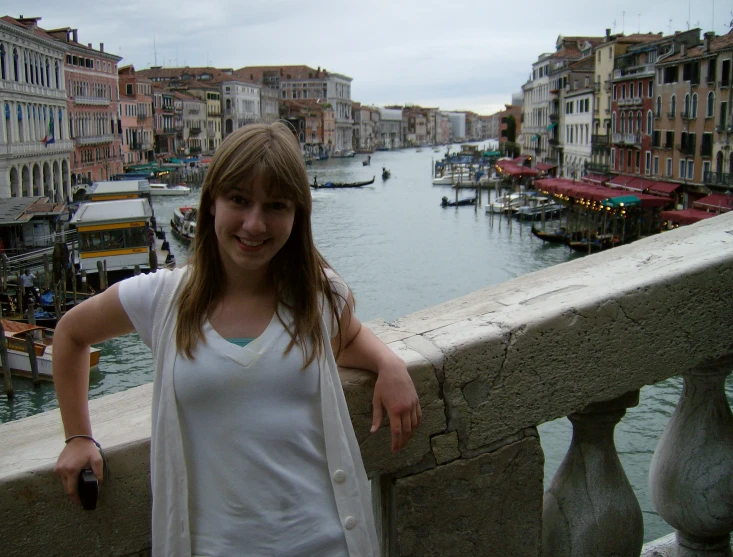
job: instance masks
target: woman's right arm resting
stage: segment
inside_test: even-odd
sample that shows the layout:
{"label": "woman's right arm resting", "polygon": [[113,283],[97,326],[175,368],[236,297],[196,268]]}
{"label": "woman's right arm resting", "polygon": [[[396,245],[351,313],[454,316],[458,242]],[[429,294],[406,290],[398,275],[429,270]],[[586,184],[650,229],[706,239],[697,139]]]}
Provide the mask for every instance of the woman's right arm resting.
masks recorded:
{"label": "woman's right arm resting", "polygon": [[[122,305],[118,293],[119,285],[115,284],[104,292],[93,297],[74,307],[62,317],[55,330],[53,340],[53,378],[66,438],[76,435],[93,436],[88,408],[89,368],[89,346],[135,331],[133,325]],[[66,444],[56,463],[56,472],[61,478],[66,492],[72,500],[78,503],[77,484],[79,472],[82,468],[91,467],[98,479],[102,480],[102,458],[92,440],[77,437]]]}

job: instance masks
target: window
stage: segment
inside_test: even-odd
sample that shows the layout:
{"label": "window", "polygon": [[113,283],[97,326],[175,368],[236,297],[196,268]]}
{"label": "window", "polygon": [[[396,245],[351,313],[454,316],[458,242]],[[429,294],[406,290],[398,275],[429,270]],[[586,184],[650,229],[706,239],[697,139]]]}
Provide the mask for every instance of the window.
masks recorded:
{"label": "window", "polygon": [[126,95],[131,96],[134,94],[133,91],[133,84],[129,84],[129,82],[126,86]]}
{"label": "window", "polygon": [[720,86],[730,86],[730,71],[731,63],[730,59],[722,61],[721,74],[721,81]]}
{"label": "window", "polygon": [[693,180],[694,174],[694,161],[688,159],[687,164],[687,179],[689,180]]}
{"label": "window", "polygon": [[714,117],[714,108],[715,96],[713,91],[709,92],[707,97],[706,118],[710,118]]}
{"label": "window", "polygon": [[617,92],[618,86],[614,85],[613,88],[613,100],[617,100]]}
{"label": "window", "polygon": [[675,131],[671,130],[670,131],[666,131],[666,133],[665,148],[670,149],[674,148],[673,147],[674,141],[674,132]]}
{"label": "window", "polygon": [[649,135],[653,134],[652,133],[652,128],[653,118],[652,111],[648,111],[647,115],[646,132]]}
{"label": "window", "polygon": [[670,107],[670,111],[669,115],[673,120],[676,116],[676,96],[672,94],[671,100]]}
{"label": "window", "polygon": [[698,97],[697,93],[692,94],[691,109],[691,118],[696,118],[697,116]]}
{"label": "window", "polygon": [[710,173],[711,166],[711,162],[709,161],[704,161],[703,164],[703,180],[707,180]]}
{"label": "window", "polygon": [[653,169],[653,173],[655,176],[659,175],[659,157],[655,155],[653,165],[654,163]]}
{"label": "window", "polygon": [[658,130],[654,130],[652,134],[652,147],[656,148],[660,148],[661,146],[661,131]]}
{"label": "window", "polygon": [[648,98],[652,98],[653,96],[653,80],[649,80],[648,83]]}
{"label": "window", "polygon": [[616,133],[616,114],[615,111],[612,115],[611,124],[611,129],[612,133]]}
{"label": "window", "polygon": [[651,173],[651,152],[647,151],[645,154],[645,174],[648,175]]}
{"label": "window", "polygon": [[632,166],[632,151],[633,150],[629,149],[627,151],[627,166],[628,170],[631,170]]}
{"label": "window", "polygon": [[611,168],[615,170],[616,168],[616,154],[615,149],[611,149]]}
{"label": "window", "polygon": [[661,98],[659,95],[656,100],[655,111],[656,118],[657,117],[661,117]]}
{"label": "window", "polygon": [[686,160],[680,160],[679,165],[679,178],[681,179],[685,179],[686,175]]}
{"label": "window", "polygon": [[727,102],[723,101],[725,102],[721,102],[720,107],[720,113],[719,126],[723,129],[727,127]]}
{"label": "window", "polygon": [[670,158],[666,159],[666,174],[664,174],[668,177],[672,177],[672,160],[673,159]]}
{"label": "window", "polygon": [[714,83],[716,79],[716,65],[717,61],[716,58],[713,58],[708,61],[707,83]]}
{"label": "window", "polygon": [[689,94],[685,94],[684,100],[683,113],[683,117],[688,118],[690,117],[690,96]]}
{"label": "window", "polygon": [[[640,171],[640,165],[641,155],[640,151],[636,151],[635,156],[635,169],[637,173]],[[630,149],[629,154],[632,153]]]}

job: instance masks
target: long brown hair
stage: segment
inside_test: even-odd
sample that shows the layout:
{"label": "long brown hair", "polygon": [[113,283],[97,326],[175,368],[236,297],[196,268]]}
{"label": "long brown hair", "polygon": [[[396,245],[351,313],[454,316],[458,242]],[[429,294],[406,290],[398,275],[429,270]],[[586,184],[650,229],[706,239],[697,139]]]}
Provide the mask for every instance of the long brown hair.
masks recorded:
{"label": "long brown hair", "polygon": [[248,125],[234,132],[217,149],[203,184],[198,212],[190,273],[178,299],[178,319],[176,333],[176,345],[178,352],[193,360],[198,341],[204,341],[203,325],[226,282],[214,228],[214,218],[210,210],[217,196],[225,194],[234,186],[250,183],[256,176],[263,180],[267,192],[293,200],[295,207],[294,224],[289,238],[270,263],[270,271],[276,290],[279,304],[289,309],[293,317],[291,325],[277,312],[279,319],[291,337],[286,353],[297,344],[304,355],[304,368],[323,353],[325,341],[321,326],[322,300],[332,309],[336,325],[340,325],[335,297],[324,269],[329,266],[314,245],[311,226],[312,203],[307,173],[298,143],[290,129],[283,123]]}

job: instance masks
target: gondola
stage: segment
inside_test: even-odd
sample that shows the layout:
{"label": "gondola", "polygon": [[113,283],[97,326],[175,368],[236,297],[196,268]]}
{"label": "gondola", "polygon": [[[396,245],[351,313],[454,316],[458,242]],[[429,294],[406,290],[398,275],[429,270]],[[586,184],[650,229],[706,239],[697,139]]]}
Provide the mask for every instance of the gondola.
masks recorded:
{"label": "gondola", "polygon": [[446,207],[469,206],[475,205],[476,201],[476,198],[469,198],[463,199],[456,201],[449,201],[447,197],[444,196],[441,201],[441,206],[445,208]]}
{"label": "gondola", "polygon": [[610,234],[599,235],[595,235],[588,238],[567,240],[566,243],[571,249],[583,253],[595,253],[604,250],[610,249],[620,243],[618,238]]}
{"label": "gondola", "polygon": [[531,230],[533,235],[546,242],[553,243],[565,243],[568,234],[565,228],[560,228],[555,230],[551,232],[547,232],[537,229],[533,224]]}
{"label": "gondola", "polygon": [[361,187],[372,184],[375,180],[375,176],[370,180],[366,181],[349,183],[341,182],[327,182],[324,184],[318,184],[316,178],[311,186],[311,187],[315,189],[323,189],[346,188],[356,188]]}
{"label": "gondola", "polygon": [[389,179],[391,176],[391,171],[383,167],[382,174],[382,179],[385,180]]}

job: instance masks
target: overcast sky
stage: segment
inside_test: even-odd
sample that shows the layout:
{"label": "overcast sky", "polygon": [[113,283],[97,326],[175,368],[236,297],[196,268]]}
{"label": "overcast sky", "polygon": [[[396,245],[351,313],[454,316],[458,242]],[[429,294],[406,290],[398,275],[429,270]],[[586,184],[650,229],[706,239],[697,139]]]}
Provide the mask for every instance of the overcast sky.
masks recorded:
{"label": "overcast sky", "polygon": [[357,3],[342,0],[89,0],[2,0],[5,14],[43,17],[40,25],[47,29],[70,27],[78,29],[80,43],[105,43],[105,50],[123,56],[122,64],[133,64],[137,70],[153,65],[234,67],[249,65],[304,64],[353,77],[352,99],[367,104],[417,104],[449,110],[472,110],[486,115],[502,108],[527,79],[532,63],[540,53],[552,51],[558,35],[603,36],[607,27],[617,32],[671,32],[697,26],[724,35],[733,17],[733,0],[567,0],[560,2],[533,0],[496,2],[491,0],[369,0]]}

